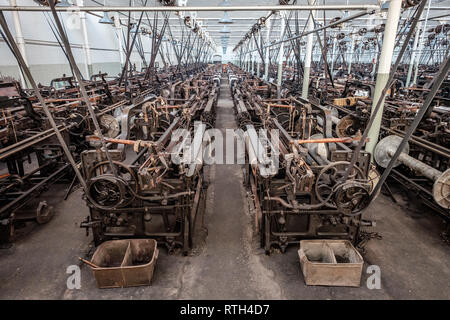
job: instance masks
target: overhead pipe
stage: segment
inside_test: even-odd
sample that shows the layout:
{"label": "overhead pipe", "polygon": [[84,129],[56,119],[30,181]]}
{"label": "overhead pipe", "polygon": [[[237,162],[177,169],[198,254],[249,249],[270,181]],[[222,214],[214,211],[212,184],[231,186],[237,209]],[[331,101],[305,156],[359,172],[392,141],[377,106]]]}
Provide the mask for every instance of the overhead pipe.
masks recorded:
{"label": "overhead pipe", "polygon": [[[79,7],[73,6],[71,7],[55,7],[56,11],[66,12],[75,8],[80,11],[85,12],[91,11],[106,12],[116,11],[129,12],[167,12],[190,11],[224,11],[224,8],[220,6],[168,6],[154,7],[138,6],[134,7],[124,6],[91,6]],[[282,6],[274,5],[252,6],[231,6],[226,8],[226,11],[280,11],[278,10],[288,11],[335,10],[333,11],[350,10],[375,10],[380,9],[380,5],[363,4],[358,5],[320,5],[316,6],[306,5],[288,5]],[[0,11],[30,11],[34,12],[51,11],[50,7],[44,6],[0,6]]]}

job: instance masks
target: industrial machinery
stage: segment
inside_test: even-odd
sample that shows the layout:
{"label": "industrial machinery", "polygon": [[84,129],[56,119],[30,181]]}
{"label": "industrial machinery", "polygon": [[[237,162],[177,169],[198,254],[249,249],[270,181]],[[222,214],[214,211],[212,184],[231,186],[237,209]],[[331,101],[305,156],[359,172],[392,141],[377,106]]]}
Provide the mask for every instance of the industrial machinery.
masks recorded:
{"label": "industrial machinery", "polygon": [[[70,164],[66,161],[62,147],[41,106],[30,90],[23,90],[17,81],[5,79],[0,82],[0,107],[2,112],[0,161],[2,166],[1,170],[0,191],[1,205],[0,212],[1,238],[2,242],[7,242],[13,239],[14,229],[25,221],[34,220],[41,224],[47,222],[52,217],[52,209],[45,200],[41,201],[37,198],[53,184],[59,182],[70,183],[73,177],[73,173]],[[50,86],[40,88],[42,94],[50,106],[53,116],[60,132],[76,159],[79,159],[80,152],[86,149],[88,145],[85,140],[86,135],[93,132],[92,123],[89,119],[86,108],[78,96],[78,90],[72,77],[64,77],[52,80]],[[91,82],[90,95],[89,99],[96,107],[96,113],[105,135],[112,136],[118,133],[119,125],[114,115],[120,114],[120,108],[128,102],[117,96],[112,96],[104,79],[99,83]]]}
{"label": "industrial machinery", "polygon": [[[208,70],[185,80],[173,83],[158,96],[150,96],[125,108],[121,120],[121,131],[116,139],[106,138],[109,146],[107,150],[102,149],[95,135],[87,138],[95,148],[82,153],[82,167],[87,186],[85,198],[90,210],[90,216],[80,225],[88,230],[92,229],[96,245],[108,239],[142,237],[151,237],[166,245],[170,252],[180,247],[185,255],[192,244],[195,222],[204,205],[206,184],[203,175],[203,154],[205,145],[203,138],[206,128],[213,126],[216,105],[219,92],[217,79],[219,79],[215,70]],[[126,147],[132,145],[132,150]]]}
{"label": "industrial machinery", "polygon": [[291,97],[279,98],[271,84],[258,79],[247,79],[243,76],[237,77],[231,69],[229,77],[233,84],[231,88],[239,127],[243,129],[247,152],[246,180],[250,188],[257,213],[257,222],[260,233],[261,244],[268,254],[273,246],[284,251],[288,245],[305,238],[345,238],[357,243],[360,227],[367,223],[361,219],[361,211],[369,205],[369,198],[374,182],[370,175],[370,153],[360,152],[355,167],[349,168],[351,158],[353,153],[352,144],[359,136],[336,138],[332,136],[333,115],[331,110],[303,99]]}
{"label": "industrial machinery", "polygon": [[[403,152],[409,156],[411,161],[402,161],[404,155],[398,161],[397,165],[390,174],[390,181],[405,189],[412,199],[419,199],[425,204],[446,219],[450,219],[449,194],[444,187],[437,192],[435,178],[426,173],[428,169],[444,173],[449,167],[450,151],[448,147],[450,140],[449,122],[450,118],[449,100],[448,91],[449,82],[445,80],[420,124],[409,140],[409,148]],[[406,88],[393,85],[386,99],[380,135],[384,142],[380,144],[379,150],[386,150],[393,146],[398,145],[398,139],[404,137],[407,130],[414,119],[417,111],[423,102],[431,84],[430,80],[423,83],[423,87]],[[336,112],[335,125],[335,132],[338,137],[347,137],[362,132],[371,114],[373,87],[370,83],[352,80],[347,82],[340,96],[330,100],[327,106]],[[375,161],[382,171],[386,166],[389,155],[384,153],[378,157],[375,151]],[[427,168],[424,172],[423,168]]]}

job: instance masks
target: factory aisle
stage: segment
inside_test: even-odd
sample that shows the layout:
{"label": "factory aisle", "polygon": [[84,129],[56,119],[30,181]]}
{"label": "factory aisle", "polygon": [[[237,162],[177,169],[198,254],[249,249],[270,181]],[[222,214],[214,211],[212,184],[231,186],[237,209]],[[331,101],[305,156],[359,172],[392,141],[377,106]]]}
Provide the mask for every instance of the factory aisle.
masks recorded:
{"label": "factory aisle", "polygon": [[[208,234],[203,252],[198,256],[192,258],[189,267],[183,277],[183,291],[180,298],[195,299],[233,299],[237,297],[241,299],[270,298],[281,298],[279,286],[270,278],[273,273],[263,267],[253,252],[252,243],[252,226],[251,219],[246,208],[247,204],[246,195],[243,185],[243,177],[242,166],[237,164],[226,165],[218,164],[210,167],[210,193],[205,218]],[[225,136],[225,129],[237,129],[236,125],[232,99],[227,78],[222,78],[220,94],[217,109],[216,126]]]}

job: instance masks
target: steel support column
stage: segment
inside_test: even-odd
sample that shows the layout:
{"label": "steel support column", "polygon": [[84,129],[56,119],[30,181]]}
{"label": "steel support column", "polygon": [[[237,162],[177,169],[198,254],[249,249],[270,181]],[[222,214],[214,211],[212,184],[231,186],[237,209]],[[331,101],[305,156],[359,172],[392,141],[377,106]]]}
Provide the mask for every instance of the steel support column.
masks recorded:
{"label": "steel support column", "polygon": [[[86,13],[84,12],[79,12],[80,16],[81,24],[83,39],[83,43],[82,45],[85,56],[85,70],[87,79],[89,79],[93,72],[91,56],[89,43],[87,30],[86,21]],[[77,0],[77,2],[78,6],[83,7],[84,5],[84,0]]]}
{"label": "steel support column", "polygon": [[[255,61],[254,61],[255,59],[253,51],[255,49],[255,45],[254,42],[251,42],[252,52],[250,54],[251,71],[251,74],[254,75],[254,67]],[[249,41],[251,41],[250,39]]]}
{"label": "steel support column", "polygon": [[355,39],[355,35],[352,34],[351,39],[350,52],[349,57],[348,74],[349,75],[351,74],[351,70],[352,64],[354,53]]}
{"label": "steel support column", "polygon": [[122,29],[120,23],[119,13],[117,11],[114,15],[114,23],[117,34],[118,39],[118,43],[119,49],[118,48],[121,67],[122,69],[124,64],[123,44],[123,38]]}
{"label": "steel support column", "polygon": [[[263,62],[260,55],[256,56],[258,57],[257,70],[257,76],[259,79],[261,75],[260,70],[261,63]],[[258,34],[259,46],[261,49],[262,51],[262,34],[260,30]]]}
{"label": "steel support column", "polygon": [[331,57],[331,74],[333,75],[335,59],[336,49],[336,44],[337,42],[336,33],[335,36],[333,40],[332,54]]}
{"label": "steel support column", "polygon": [[402,0],[391,0],[389,6],[386,23],[378,70],[372,105],[372,113],[376,107],[379,100],[382,99],[380,108],[375,116],[373,123],[368,133],[369,140],[366,146],[366,150],[372,154],[378,141],[378,139],[384,107],[384,96],[382,96],[382,92],[389,78],[389,76],[392,60],[396,37],[397,29],[401,12],[401,8]]}
{"label": "steel support column", "polygon": [[418,46],[418,42],[420,35],[421,22],[418,22],[417,29],[416,27],[416,32],[414,41],[413,48],[409,65],[406,82],[404,85],[406,86],[404,87],[409,87],[410,82],[412,73],[413,67],[415,61],[417,48]]}
{"label": "steel support column", "polygon": [[424,43],[425,34],[427,26],[430,8],[431,6],[432,0],[429,0],[428,4],[427,9],[426,17],[425,18],[423,31],[420,38],[418,55],[417,55],[415,63],[415,68],[413,80],[411,84],[412,85],[416,85],[418,73],[419,64],[422,54]]}
{"label": "steel support column", "polygon": [[[281,42],[278,57],[278,62],[277,81],[278,91],[280,92],[281,91],[283,67],[284,53],[284,42]],[[280,11],[280,22],[281,26],[280,31],[280,40],[283,40],[284,35],[286,26],[286,18],[285,13],[284,11]]]}
{"label": "steel support column", "polygon": [[[270,48],[266,46],[265,51],[265,63],[264,80],[268,81],[269,65],[270,62],[269,57],[269,52]],[[267,33],[266,34],[266,39],[265,43],[267,43],[270,41],[271,25],[271,20],[272,16],[270,16],[266,22]],[[262,50],[263,50],[262,46],[261,49]]]}
{"label": "steel support column", "polygon": [[[304,69],[302,89],[302,98],[308,99],[308,95],[309,83],[310,73],[312,54],[314,34],[311,31],[314,31],[314,26],[313,17],[315,18],[315,11],[311,11],[308,21],[307,31],[312,33],[307,34],[307,40],[306,51],[304,61]],[[308,0],[308,5],[315,5],[316,0]]]}
{"label": "steel support column", "polygon": [[[15,37],[17,45],[27,66],[29,66],[28,64],[26,52],[24,36],[23,36],[21,24],[19,14],[16,10],[15,12],[12,12],[16,37]],[[22,72],[21,71],[20,66],[19,68],[19,73],[22,87],[27,89],[27,84]],[[15,6],[17,5],[16,0],[9,0],[9,2],[11,6]]]}

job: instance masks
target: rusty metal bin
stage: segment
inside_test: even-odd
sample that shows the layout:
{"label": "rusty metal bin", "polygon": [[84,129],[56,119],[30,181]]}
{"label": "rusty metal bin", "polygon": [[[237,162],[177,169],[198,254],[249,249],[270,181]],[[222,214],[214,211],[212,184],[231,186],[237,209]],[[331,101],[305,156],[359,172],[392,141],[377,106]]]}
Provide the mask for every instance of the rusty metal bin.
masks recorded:
{"label": "rusty metal bin", "polygon": [[306,285],[339,286],[344,286],[359,287],[362,273],[363,264],[364,262],[362,257],[349,241],[345,240],[302,240],[300,243],[300,248],[298,252],[302,271]]}
{"label": "rusty metal bin", "polygon": [[158,255],[157,242],[153,239],[131,239],[127,240],[113,240],[102,243],[97,249],[92,257],[91,262],[100,268],[92,268],[93,273],[99,288],[109,288],[151,285],[154,269]]}

